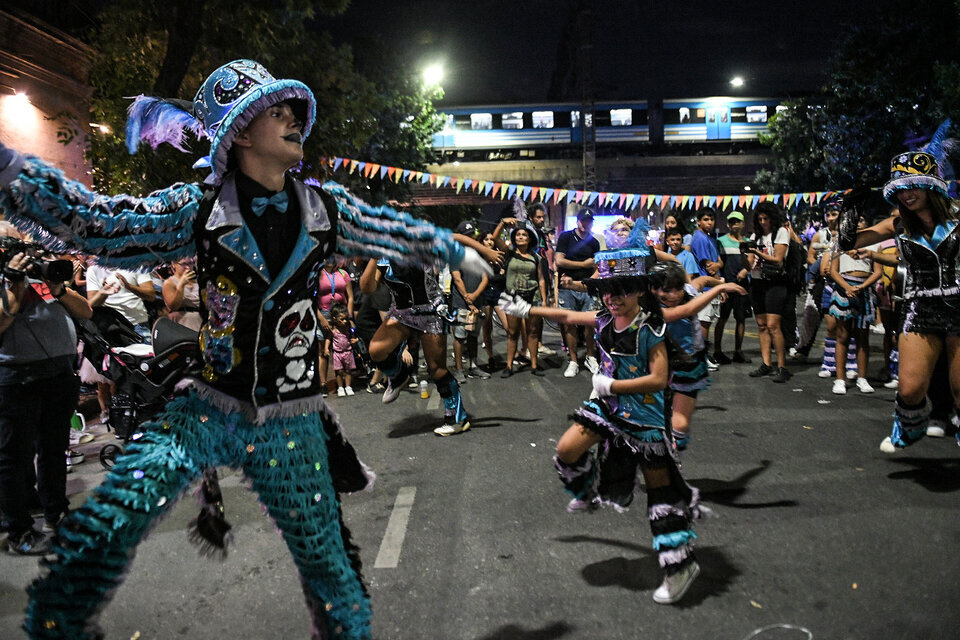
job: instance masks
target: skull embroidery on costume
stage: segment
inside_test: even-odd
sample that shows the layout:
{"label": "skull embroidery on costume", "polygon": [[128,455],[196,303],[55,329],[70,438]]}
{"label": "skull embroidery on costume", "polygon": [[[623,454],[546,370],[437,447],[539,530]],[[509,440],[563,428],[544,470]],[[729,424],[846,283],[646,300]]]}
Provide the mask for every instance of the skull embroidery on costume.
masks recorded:
{"label": "skull embroidery on costume", "polygon": [[300,300],[284,313],[277,324],[275,334],[275,343],[278,350],[287,361],[283,377],[277,379],[278,392],[283,393],[309,386],[314,378],[316,363],[306,356],[310,353],[312,344],[316,339],[316,320],[312,300]]}

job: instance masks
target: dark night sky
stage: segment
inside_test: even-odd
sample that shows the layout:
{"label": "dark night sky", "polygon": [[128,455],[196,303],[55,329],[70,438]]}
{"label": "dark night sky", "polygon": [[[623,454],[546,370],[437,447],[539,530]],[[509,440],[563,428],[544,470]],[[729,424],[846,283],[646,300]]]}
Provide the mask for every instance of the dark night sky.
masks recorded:
{"label": "dark night sky", "polygon": [[[826,63],[846,24],[864,17],[872,3],[855,0],[783,0],[718,2],[714,0],[665,1],[661,2],[598,0],[594,3],[594,82],[597,98],[635,99],[721,95],[781,96],[811,93],[823,82]],[[380,44],[386,54],[420,68],[429,60],[443,60],[446,71],[444,104],[474,104],[546,100],[563,31],[576,3],[572,0],[552,0],[453,2],[445,0],[415,0],[411,1],[353,0],[346,14],[327,23],[335,34],[361,48],[368,37]],[[746,86],[738,90],[730,88],[729,79],[736,74],[745,77]]]}

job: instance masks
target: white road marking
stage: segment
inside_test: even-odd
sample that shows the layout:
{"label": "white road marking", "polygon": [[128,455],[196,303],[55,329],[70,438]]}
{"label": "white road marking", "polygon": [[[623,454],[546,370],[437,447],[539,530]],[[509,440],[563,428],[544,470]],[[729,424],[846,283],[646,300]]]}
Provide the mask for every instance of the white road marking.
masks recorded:
{"label": "white road marking", "polygon": [[373,568],[394,568],[398,566],[399,558],[416,492],[416,487],[401,487],[399,491]]}

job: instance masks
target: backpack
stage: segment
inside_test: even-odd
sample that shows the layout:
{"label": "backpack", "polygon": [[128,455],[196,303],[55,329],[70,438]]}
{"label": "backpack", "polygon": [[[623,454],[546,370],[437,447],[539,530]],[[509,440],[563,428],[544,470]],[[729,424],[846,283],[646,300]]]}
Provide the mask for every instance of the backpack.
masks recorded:
{"label": "backpack", "polygon": [[791,235],[791,238],[787,253],[784,260],[785,274],[785,279],[789,290],[794,291],[800,291],[804,289],[807,269],[806,260],[806,252],[802,244],[794,240]]}

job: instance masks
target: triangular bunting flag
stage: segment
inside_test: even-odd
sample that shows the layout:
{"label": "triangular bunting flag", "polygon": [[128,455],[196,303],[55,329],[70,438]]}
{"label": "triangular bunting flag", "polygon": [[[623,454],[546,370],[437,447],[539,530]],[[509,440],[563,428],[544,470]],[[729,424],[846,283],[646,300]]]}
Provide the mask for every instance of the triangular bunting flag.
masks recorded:
{"label": "triangular bunting flag", "polygon": [[635,202],[636,202],[637,194],[630,194],[626,196],[626,201],[623,209],[628,211],[632,209]]}
{"label": "triangular bunting flag", "polygon": [[[397,170],[395,167],[388,167],[387,169],[387,173],[388,177],[392,180]],[[381,178],[383,175],[382,170],[381,172]]]}
{"label": "triangular bunting flag", "polygon": [[699,210],[702,201],[704,197],[705,196],[696,196],[695,201],[695,205],[694,203],[695,208]]}
{"label": "triangular bunting flag", "polygon": [[508,188],[506,195],[506,198],[512,198],[514,194],[518,187],[517,185],[509,185]]}
{"label": "triangular bunting flag", "polygon": [[334,159],[333,168],[335,172],[341,165],[343,161],[343,159],[338,157]]}
{"label": "triangular bunting flag", "polygon": [[484,190],[484,195],[488,195],[489,197],[495,186],[498,190],[499,189],[499,185],[495,185],[497,184],[492,182],[487,182],[485,187]]}
{"label": "triangular bunting flag", "polygon": [[502,183],[493,183],[492,194],[491,192],[491,197],[496,198],[502,187]]}
{"label": "triangular bunting flag", "polygon": [[404,169],[402,173],[402,178],[405,182],[409,182],[412,172],[409,170]]}
{"label": "triangular bunting flag", "polygon": [[540,187],[535,187],[531,189],[530,194],[530,200],[535,202],[540,191]]}
{"label": "triangular bunting flag", "polygon": [[722,204],[720,205],[720,209],[723,210],[727,209],[732,199],[732,195],[725,195],[727,196],[723,196]]}
{"label": "triangular bunting flag", "polygon": [[684,195],[681,200],[681,208],[686,208],[687,205],[690,199],[690,195]]}
{"label": "triangular bunting flag", "polygon": [[548,201],[553,197],[556,190],[552,188],[541,189],[541,202]]}
{"label": "triangular bunting flag", "polygon": [[468,190],[470,190],[472,183],[473,185],[473,180],[471,179],[466,179],[464,182],[464,188]]}
{"label": "triangular bunting flag", "polygon": [[567,197],[568,189],[560,189],[555,192],[554,199],[554,204],[556,204],[561,200]]}
{"label": "triangular bunting flag", "polygon": [[599,192],[594,192],[592,191],[587,193],[586,205],[591,206],[595,202],[599,195]]}

